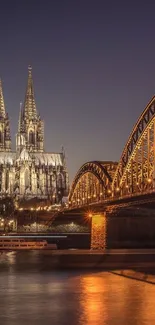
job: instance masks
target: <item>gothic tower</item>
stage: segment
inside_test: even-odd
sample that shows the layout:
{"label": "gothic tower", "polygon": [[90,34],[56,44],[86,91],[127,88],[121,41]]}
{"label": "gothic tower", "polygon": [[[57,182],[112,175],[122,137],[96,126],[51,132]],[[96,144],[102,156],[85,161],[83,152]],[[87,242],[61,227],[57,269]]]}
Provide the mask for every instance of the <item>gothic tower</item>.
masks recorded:
{"label": "gothic tower", "polygon": [[0,79],[0,151],[11,151],[11,143],[10,128],[10,124],[8,114],[6,114],[4,102],[2,87],[2,83]]}
{"label": "gothic tower", "polygon": [[44,124],[37,112],[36,107],[34,93],[33,84],[32,73],[32,69],[30,65],[28,68],[28,80],[27,87],[24,104],[23,109],[20,106],[20,111],[18,125],[18,132],[16,138],[16,148],[18,152],[22,152],[21,151],[23,147],[27,150],[33,152],[43,152],[44,150]]}

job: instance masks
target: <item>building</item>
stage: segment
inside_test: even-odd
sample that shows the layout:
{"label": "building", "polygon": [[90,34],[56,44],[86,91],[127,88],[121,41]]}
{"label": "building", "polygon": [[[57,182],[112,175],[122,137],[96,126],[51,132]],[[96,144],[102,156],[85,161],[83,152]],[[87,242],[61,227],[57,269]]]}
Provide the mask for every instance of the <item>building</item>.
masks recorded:
{"label": "building", "polygon": [[16,151],[11,151],[11,146],[10,123],[8,115],[5,110],[5,107],[2,88],[2,84],[0,81],[0,196],[14,196],[18,198],[25,198],[27,199],[36,197],[39,198],[49,198],[55,203],[61,202],[62,198],[68,195],[69,184],[68,175],[66,168],[65,155],[63,149],[61,153],[55,153],[45,152],[44,147],[44,123],[37,111],[35,101],[32,74],[32,69],[29,65],[28,72],[28,80],[24,104],[20,109],[18,125],[18,131],[16,135]]}

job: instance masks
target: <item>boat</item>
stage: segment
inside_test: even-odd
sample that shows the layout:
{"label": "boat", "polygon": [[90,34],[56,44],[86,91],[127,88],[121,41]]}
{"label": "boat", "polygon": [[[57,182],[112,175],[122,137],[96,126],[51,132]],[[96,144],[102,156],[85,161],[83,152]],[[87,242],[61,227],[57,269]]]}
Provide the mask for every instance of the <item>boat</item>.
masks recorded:
{"label": "boat", "polygon": [[48,244],[46,240],[33,241],[28,239],[10,238],[0,238],[0,250],[19,250],[44,249],[57,249],[57,245],[55,244]]}

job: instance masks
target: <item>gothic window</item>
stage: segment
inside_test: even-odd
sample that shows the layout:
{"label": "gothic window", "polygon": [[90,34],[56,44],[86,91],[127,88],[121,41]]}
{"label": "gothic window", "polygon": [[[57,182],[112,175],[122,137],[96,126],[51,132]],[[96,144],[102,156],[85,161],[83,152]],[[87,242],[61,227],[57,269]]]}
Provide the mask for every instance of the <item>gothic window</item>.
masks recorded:
{"label": "gothic window", "polygon": [[58,176],[58,188],[62,188],[62,175],[60,173]]}
{"label": "gothic window", "polygon": [[30,184],[29,175],[29,171],[27,168],[25,171],[25,188],[28,188]]}
{"label": "gothic window", "polygon": [[52,188],[53,182],[53,175],[50,175],[50,185]]}
{"label": "gothic window", "polygon": [[33,131],[30,131],[29,134],[29,144],[30,144],[34,145],[35,143],[35,135]]}
{"label": "gothic window", "polygon": [[37,186],[38,190],[40,187],[39,174],[37,171]]}
{"label": "gothic window", "polygon": [[2,143],[2,131],[0,131],[0,143]]}
{"label": "gothic window", "polygon": [[6,174],[5,183],[5,189],[8,190],[9,184],[9,172],[10,171],[6,170]]}

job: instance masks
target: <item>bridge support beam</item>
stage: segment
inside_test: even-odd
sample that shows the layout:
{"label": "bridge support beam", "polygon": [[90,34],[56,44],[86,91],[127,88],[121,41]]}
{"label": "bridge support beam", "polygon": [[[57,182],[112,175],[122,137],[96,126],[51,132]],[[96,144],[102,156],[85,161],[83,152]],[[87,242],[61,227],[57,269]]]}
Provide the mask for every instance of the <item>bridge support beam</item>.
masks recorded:
{"label": "bridge support beam", "polygon": [[106,234],[107,236],[107,218],[106,213],[102,213],[100,214],[93,214],[92,217],[91,234],[91,249],[94,250],[102,250],[106,249],[107,239]]}

